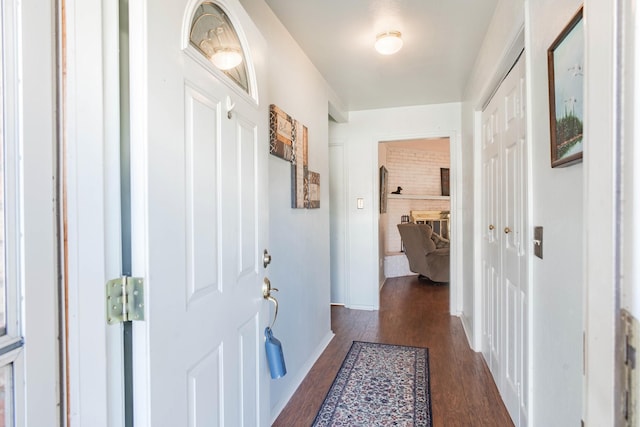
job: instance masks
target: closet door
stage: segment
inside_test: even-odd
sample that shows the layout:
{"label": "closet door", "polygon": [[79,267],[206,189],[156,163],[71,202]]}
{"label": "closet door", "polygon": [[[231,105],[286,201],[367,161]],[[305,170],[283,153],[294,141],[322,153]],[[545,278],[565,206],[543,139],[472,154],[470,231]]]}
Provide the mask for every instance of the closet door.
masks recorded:
{"label": "closet door", "polygon": [[483,352],[503,398],[516,426],[526,425],[527,403],[527,328],[528,302],[526,280],[527,274],[526,251],[526,208],[527,148],[526,144],[524,58],[521,58],[514,66],[483,113],[482,170],[483,242],[482,258],[483,274]]}
{"label": "closet door", "polygon": [[502,304],[500,288],[501,276],[501,267],[500,234],[498,234],[501,186],[500,175],[500,132],[498,103],[494,102],[487,107],[483,114],[482,165],[482,180],[483,184],[482,207],[483,224],[482,235],[482,270],[483,318],[483,353],[491,371],[496,379],[500,377],[501,339],[500,325],[502,324]]}

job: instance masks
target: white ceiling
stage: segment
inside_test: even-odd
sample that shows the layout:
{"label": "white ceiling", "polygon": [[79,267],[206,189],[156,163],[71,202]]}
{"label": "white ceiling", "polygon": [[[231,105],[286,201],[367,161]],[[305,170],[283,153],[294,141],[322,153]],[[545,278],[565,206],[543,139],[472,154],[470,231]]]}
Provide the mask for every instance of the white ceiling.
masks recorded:
{"label": "white ceiling", "polygon": [[[464,88],[495,7],[498,0],[265,0],[338,95],[348,111],[461,101]],[[384,56],[377,53],[373,47],[377,33],[396,29],[402,33],[404,46],[396,55]]]}

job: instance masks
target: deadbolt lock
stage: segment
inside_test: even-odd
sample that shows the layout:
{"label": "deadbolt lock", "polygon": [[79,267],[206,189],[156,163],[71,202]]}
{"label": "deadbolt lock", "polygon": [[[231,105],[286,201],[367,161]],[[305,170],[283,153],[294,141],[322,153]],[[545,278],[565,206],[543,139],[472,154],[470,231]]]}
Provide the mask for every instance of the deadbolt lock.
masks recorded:
{"label": "deadbolt lock", "polygon": [[272,259],[271,255],[268,253],[267,249],[265,249],[263,255],[263,267],[265,268],[271,263]]}

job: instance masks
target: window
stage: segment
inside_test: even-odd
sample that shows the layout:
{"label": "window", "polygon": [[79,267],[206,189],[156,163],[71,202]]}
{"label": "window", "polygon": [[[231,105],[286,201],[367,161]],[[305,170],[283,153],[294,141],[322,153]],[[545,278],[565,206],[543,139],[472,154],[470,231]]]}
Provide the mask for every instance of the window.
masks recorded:
{"label": "window", "polygon": [[239,37],[226,13],[218,6],[210,2],[204,2],[197,8],[192,21],[190,35],[190,43],[201,53],[218,69],[228,76],[246,92],[249,93],[249,86],[246,59]]}

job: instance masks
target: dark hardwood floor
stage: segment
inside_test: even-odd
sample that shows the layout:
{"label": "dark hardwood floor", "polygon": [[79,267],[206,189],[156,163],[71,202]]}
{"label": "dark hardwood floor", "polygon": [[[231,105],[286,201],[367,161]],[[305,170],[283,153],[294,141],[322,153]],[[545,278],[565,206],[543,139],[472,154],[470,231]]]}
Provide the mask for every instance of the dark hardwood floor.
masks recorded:
{"label": "dark hardwood floor", "polygon": [[416,277],[401,277],[388,280],[380,293],[380,311],[352,310],[337,306],[332,307],[332,330],[336,335],[311,370],[273,425],[280,427],[310,426],[353,340],[428,347],[429,351],[433,426],[483,426],[500,427],[513,425],[482,355],[470,350],[460,319],[449,314],[449,286],[434,284],[420,280]]}

